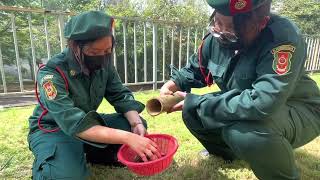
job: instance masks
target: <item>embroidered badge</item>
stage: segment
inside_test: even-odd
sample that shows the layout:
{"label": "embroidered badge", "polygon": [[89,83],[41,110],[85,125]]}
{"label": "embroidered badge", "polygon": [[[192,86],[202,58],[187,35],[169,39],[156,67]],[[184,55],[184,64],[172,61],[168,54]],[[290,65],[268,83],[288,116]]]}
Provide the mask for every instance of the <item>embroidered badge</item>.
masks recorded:
{"label": "embroidered badge", "polygon": [[52,80],[54,76],[52,75],[46,75],[41,79],[40,83],[41,82],[42,85],[43,83],[44,82],[48,80]]}
{"label": "embroidered badge", "polygon": [[274,56],[273,64],[272,67],[275,72],[279,75],[284,75],[290,71],[291,67],[291,63],[292,53],[294,53],[295,49],[296,48],[290,45],[281,45],[281,46],[274,48],[271,52]]}
{"label": "embroidered badge", "polygon": [[76,73],[75,70],[70,70],[70,74],[71,76],[75,76]]}
{"label": "embroidered badge", "polygon": [[234,9],[240,10],[246,7],[247,3],[247,2],[243,0],[240,0],[236,2],[234,7],[236,8]]}
{"label": "embroidered badge", "polygon": [[54,76],[52,75],[45,75],[43,78],[43,80],[49,80],[53,79]]}
{"label": "embroidered badge", "polygon": [[45,91],[47,99],[49,100],[53,100],[55,99],[57,95],[57,91],[51,80],[46,80],[48,81],[44,82],[42,86]]}
{"label": "embroidered badge", "polygon": [[230,0],[230,11],[232,15],[234,15],[238,13],[242,13],[247,12],[251,10],[252,6],[251,0]]}

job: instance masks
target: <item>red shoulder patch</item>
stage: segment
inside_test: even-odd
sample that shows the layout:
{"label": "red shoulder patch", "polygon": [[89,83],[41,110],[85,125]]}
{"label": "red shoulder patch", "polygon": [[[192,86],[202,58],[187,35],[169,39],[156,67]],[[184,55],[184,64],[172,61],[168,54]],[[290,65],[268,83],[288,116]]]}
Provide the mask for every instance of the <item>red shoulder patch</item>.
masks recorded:
{"label": "red shoulder patch", "polygon": [[47,80],[49,81],[44,82],[42,86],[45,91],[47,99],[49,100],[53,100],[55,99],[57,95],[57,91],[54,85],[51,80]]}
{"label": "red shoulder patch", "polygon": [[295,50],[295,47],[294,47],[290,45],[282,45],[273,49],[271,52],[274,56],[273,64],[272,67],[275,72],[279,75],[284,75],[288,73],[290,71],[291,67],[291,62],[292,54]]}

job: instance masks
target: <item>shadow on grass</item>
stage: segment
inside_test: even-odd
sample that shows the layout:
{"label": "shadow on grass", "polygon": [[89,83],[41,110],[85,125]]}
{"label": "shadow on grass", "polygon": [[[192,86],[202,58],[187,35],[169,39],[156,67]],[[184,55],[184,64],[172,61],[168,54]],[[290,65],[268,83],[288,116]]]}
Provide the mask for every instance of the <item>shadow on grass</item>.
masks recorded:
{"label": "shadow on grass", "polygon": [[[250,177],[250,171],[246,163],[242,161],[237,161],[234,163],[228,164],[219,158],[213,157],[209,157],[211,158],[200,159],[195,163],[190,159],[179,160],[183,162],[181,163],[174,161],[168,169],[162,173],[157,175],[148,177],[144,177],[138,176],[132,173],[126,168],[113,168],[101,166],[94,165],[90,167],[92,174],[90,180],[113,179],[138,179],[159,180],[157,179],[165,180],[169,179],[176,180],[183,180],[188,179],[192,180],[195,179],[204,180],[211,179],[220,180],[239,179],[239,177],[247,177],[248,172],[246,175],[238,174],[243,171],[249,172]],[[234,174],[230,175],[226,175],[231,170]],[[242,178],[247,179],[249,178]]]}
{"label": "shadow on grass", "polygon": [[[157,179],[165,180],[170,179],[175,180],[194,179],[205,180],[209,179],[220,180],[252,179],[257,179],[254,175],[249,166],[246,162],[238,160],[232,163],[226,163],[220,158],[213,156],[209,158],[200,158],[195,161],[189,158],[183,159],[178,159],[178,162],[174,161],[168,169],[162,173],[154,176],[148,177],[144,177],[138,176],[132,173],[126,168],[113,168],[102,166],[91,166],[92,176],[89,180],[117,179],[138,179],[159,180]],[[302,180],[316,180],[320,179],[320,157],[315,156],[305,151],[299,150],[295,152],[295,157],[297,165],[300,170]]]}

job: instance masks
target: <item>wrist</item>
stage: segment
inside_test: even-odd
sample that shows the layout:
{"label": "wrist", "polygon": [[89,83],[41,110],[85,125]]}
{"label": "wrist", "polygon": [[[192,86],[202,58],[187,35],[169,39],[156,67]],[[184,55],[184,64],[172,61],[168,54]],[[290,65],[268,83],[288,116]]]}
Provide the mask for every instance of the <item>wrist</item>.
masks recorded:
{"label": "wrist", "polygon": [[123,137],[121,145],[122,144],[129,144],[130,140],[131,142],[132,133],[128,132],[125,132],[124,136]]}
{"label": "wrist", "polygon": [[140,121],[135,121],[131,123],[130,124],[132,128],[135,127],[140,124],[144,124]]}

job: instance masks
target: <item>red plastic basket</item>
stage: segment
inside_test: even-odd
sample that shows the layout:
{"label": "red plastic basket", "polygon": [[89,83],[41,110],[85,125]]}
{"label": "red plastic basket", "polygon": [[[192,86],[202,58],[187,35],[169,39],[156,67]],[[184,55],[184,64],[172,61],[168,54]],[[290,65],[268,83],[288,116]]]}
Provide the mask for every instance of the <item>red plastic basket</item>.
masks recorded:
{"label": "red plastic basket", "polygon": [[138,159],[140,159],[137,153],[132,150],[128,145],[122,145],[122,146],[118,152],[117,156],[119,161],[128,167],[128,169],[135,173],[139,175],[146,176],[151,176],[162,172],[169,167],[173,159],[173,157],[176,152],[178,148],[178,144],[177,140],[173,137],[169,135],[163,134],[151,134],[144,136],[154,141],[158,146],[160,153],[164,156],[160,158],[153,161],[143,162],[139,162]]}

